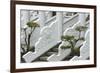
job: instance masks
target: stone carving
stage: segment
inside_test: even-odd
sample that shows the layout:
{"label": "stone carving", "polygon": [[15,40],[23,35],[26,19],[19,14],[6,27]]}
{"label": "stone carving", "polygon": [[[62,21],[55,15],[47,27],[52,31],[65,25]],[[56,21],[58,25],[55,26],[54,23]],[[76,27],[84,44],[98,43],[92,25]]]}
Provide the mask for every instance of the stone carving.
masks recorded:
{"label": "stone carving", "polygon": [[[68,12],[66,13],[67,12],[63,13],[63,12],[56,12],[56,14],[54,16],[52,11],[49,12],[49,11],[29,11],[29,13],[27,12],[24,14],[24,12],[22,14],[24,14],[23,16],[26,17],[22,19],[23,22],[22,22],[22,24],[26,24],[26,22],[30,21],[30,20],[35,20],[36,23],[38,23],[40,25],[40,28],[36,28],[33,34],[32,34],[32,38],[30,39],[31,40],[31,43],[30,44],[31,46],[34,46],[34,49],[35,49],[34,52],[31,51],[29,51],[21,57],[25,60],[25,62],[29,62],[29,63],[35,61],[38,58],[45,53],[48,52],[53,46],[57,45],[60,42],[62,43],[57,47],[58,50],[58,53],[54,53],[54,52],[49,52],[50,56],[49,56],[47,58],[46,57],[44,57],[47,61],[61,61],[61,60],[70,60],[71,59],[71,60],[76,60],[76,59],[85,59],[89,57],[89,53],[85,53],[85,51],[89,51],[89,49],[86,50],[85,48],[83,52],[83,50],[82,47],[84,48],[85,47],[89,48],[89,47],[87,47],[89,44],[88,42],[85,41],[85,43],[84,42],[83,40],[84,40],[84,38],[87,33],[87,30],[79,32],[79,31],[76,31],[76,28],[82,26],[82,27],[85,26],[85,27],[88,27],[89,30],[89,25],[88,24],[89,24],[89,22],[88,23],[86,23],[85,19],[86,18],[85,15],[83,13],[82,14],[81,13],[73,13],[73,12],[70,12],[69,13]],[[81,37],[81,40],[79,40],[75,43],[74,49],[78,47],[81,47],[80,49],[80,55],[84,57],[78,57],[78,56],[75,56],[73,57],[73,56],[72,57],[69,57],[72,52],[71,47],[70,47],[71,45],[69,46],[68,45],[71,43],[68,40],[67,41],[64,41],[61,39],[62,34],[64,36],[68,35],[68,36],[72,36],[72,38],[74,37],[74,39],[71,40],[71,41],[75,39],[79,39]],[[24,34],[21,36],[21,38],[25,38],[25,34],[23,32],[21,34]],[[30,29],[28,29],[26,32],[27,32],[27,34],[30,32]],[[67,45],[67,49],[62,49],[62,48],[65,48],[66,45]],[[22,43],[22,41],[25,42],[25,40],[22,39],[21,41]],[[23,29],[25,27],[25,25],[22,26]],[[87,46],[86,45],[85,46],[81,46],[85,44],[87,44]],[[87,56],[84,56],[84,53],[85,53],[85,55],[87,54]],[[21,52],[23,52],[23,50],[21,49]],[[26,22],[23,21],[23,20],[26,20]],[[74,57],[77,57],[77,58],[74,58]],[[50,53],[52,53],[51,55]],[[86,38],[87,41],[87,38]],[[25,16],[25,15],[27,15]],[[29,16],[31,16],[29,17]],[[67,15],[68,15],[68,16]],[[86,15],[87,16],[87,15]],[[23,27],[24,26],[24,27]],[[23,31],[23,30],[22,30]],[[88,33],[89,34],[89,33]],[[62,47],[63,46],[63,47]],[[55,49],[54,50],[55,50]],[[54,54],[53,53],[54,53]],[[72,59],[71,58],[72,58]]]}
{"label": "stone carving", "polygon": [[78,57],[79,56],[75,56],[70,60],[84,60],[89,59],[90,54],[89,50],[90,52],[90,45],[89,47],[90,42],[89,44],[90,39],[90,35],[89,37],[90,31],[88,29],[85,35],[86,42],[85,40],[83,43],[83,45],[80,49],[80,56]]}

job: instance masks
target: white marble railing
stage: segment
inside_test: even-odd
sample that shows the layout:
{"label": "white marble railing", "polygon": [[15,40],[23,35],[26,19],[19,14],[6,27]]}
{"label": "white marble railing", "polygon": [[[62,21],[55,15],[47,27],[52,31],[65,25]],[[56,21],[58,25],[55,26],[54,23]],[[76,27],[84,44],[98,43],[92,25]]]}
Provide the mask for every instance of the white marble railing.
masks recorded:
{"label": "white marble railing", "polygon": [[[40,37],[41,36],[37,42],[36,41],[35,48],[35,52],[31,53],[33,52],[29,52],[22,57],[24,58],[26,62],[31,62],[41,55],[47,51],[51,48],[58,43],[59,39],[58,41],[58,38],[53,38],[55,37],[59,37],[57,35],[58,31],[57,33],[58,29],[55,27],[57,26],[56,22],[53,22],[51,25],[44,27],[43,28],[41,31]],[[52,34],[52,35],[51,36],[51,34]],[[48,46],[48,44],[49,44],[49,45]],[[31,58],[30,59],[30,57],[31,57]]]}
{"label": "white marble railing", "polygon": [[85,40],[83,43],[83,45],[80,49],[80,56],[78,57],[79,56],[75,56],[70,60],[85,60],[89,58],[90,54],[90,48],[89,43],[90,45],[89,40],[90,42],[90,38],[89,34],[90,36],[90,31],[88,29],[85,35],[86,42]]}
{"label": "white marble railing", "polygon": [[[42,19],[43,18],[45,17],[41,17],[44,15],[41,15],[45,13],[41,12],[40,11],[40,15],[39,18],[40,16],[39,20],[40,19],[39,23],[41,23],[40,26],[40,34],[39,38],[35,44],[35,52],[32,52],[30,51],[23,56],[23,58],[24,58],[26,62],[31,62],[33,61],[46,52],[51,48],[61,41],[61,36],[63,32],[64,36],[65,34],[69,34],[69,35],[73,34],[77,37],[76,38],[78,37],[78,33],[76,31],[75,33],[75,28],[80,25],[81,25],[80,22],[82,21],[79,21],[79,14],[76,14],[72,16],[69,18],[69,17],[67,18],[63,17],[59,11],[57,16],[54,16],[51,18],[46,23],[45,19],[43,19],[43,22]],[[63,59],[70,54],[71,50],[70,48],[65,50],[60,48],[62,44],[63,46],[64,42],[62,42],[59,47],[59,51],[58,54],[54,54],[50,56],[47,60],[50,61],[58,61]],[[81,34],[84,36],[84,33]],[[44,26],[47,25],[49,26]]]}
{"label": "white marble railing", "polygon": [[[26,23],[31,20],[36,20],[34,22],[38,23],[39,24],[40,24],[40,20],[39,16],[36,11],[24,11],[20,13],[24,14],[23,16],[22,14],[21,20],[22,18],[21,22],[23,22],[20,24],[23,24],[22,28],[27,25],[26,24]],[[30,46],[34,46],[35,43],[40,36],[39,37],[40,33],[39,35],[40,31],[40,28],[36,28],[34,31],[34,33],[32,33],[32,37],[30,43],[31,41]],[[50,16],[48,20],[45,20],[45,22],[43,21],[41,22],[45,23],[44,26],[48,26],[49,25],[56,20],[56,16],[51,17],[50,19]],[[73,18],[74,18],[78,15],[73,15],[75,16],[70,17],[72,16],[63,16],[63,21],[64,19],[63,23],[64,25],[67,23],[65,22],[70,23],[68,25],[71,23],[67,21],[73,20]],[[24,43],[24,39],[22,37],[21,41]],[[28,33],[29,32],[31,31],[29,30],[27,30],[27,35]],[[64,26],[63,26],[64,28],[68,26]],[[34,13],[36,14],[32,14],[32,12]],[[72,21],[71,21],[71,22],[75,23]],[[43,13],[42,11],[41,13]],[[70,18],[71,18],[71,19],[70,20]],[[35,36],[34,37],[34,35],[35,35]]]}
{"label": "white marble railing", "polygon": [[74,26],[73,25],[79,21],[79,14],[76,14],[72,16],[63,23],[63,28],[62,26],[63,29],[63,33],[66,29],[67,28]]}
{"label": "white marble railing", "polygon": [[[59,49],[58,54],[52,54],[48,59],[48,61],[58,61],[62,60],[66,57],[71,53],[71,49],[70,48],[66,49],[61,49],[60,47],[63,45],[68,45],[70,43],[66,42],[62,41],[62,42],[59,46],[58,51]],[[80,23],[78,21],[74,26],[69,28],[65,30],[64,35],[69,32],[67,31],[69,30],[73,30],[71,29],[76,28],[74,27]],[[73,32],[75,32],[74,30]]]}
{"label": "white marble railing", "polygon": [[[58,61],[62,60],[71,53],[71,49],[70,48],[65,50],[66,49],[62,49],[60,48],[62,44],[63,46],[64,44],[64,42],[62,42],[59,46],[59,50],[58,54],[53,54],[49,57],[48,58],[47,60],[50,61]],[[71,17],[65,22],[64,21],[63,28],[63,32],[65,33],[67,28],[72,28],[73,30],[72,26],[75,27],[73,25],[76,23],[76,25],[80,23],[77,23],[79,20],[78,19],[79,15],[77,14]]]}
{"label": "white marble railing", "polygon": [[71,53],[71,49],[70,48],[66,49],[61,49],[60,47],[66,43],[64,42],[62,42],[59,46],[58,50],[59,50],[58,54],[52,54],[52,55],[48,57],[47,61],[61,61],[62,60]]}
{"label": "white marble railing", "polygon": [[[46,21],[45,25],[47,26],[52,23],[52,22],[56,20],[56,16],[54,16],[50,18]],[[71,19],[68,19],[74,16],[63,16],[63,20],[64,20],[63,24],[67,22],[69,20]]]}
{"label": "white marble railing", "polygon": [[[30,62],[34,60],[42,54],[49,50],[49,49],[58,43],[58,41],[60,41],[59,37],[58,37],[58,35],[57,35],[59,31],[59,28],[57,28],[58,27],[57,20],[56,21],[51,23],[49,26],[46,26],[41,29],[40,35],[41,37],[39,38],[39,40],[36,42],[36,44],[35,44],[35,53],[29,52],[22,57],[25,59],[26,62]],[[66,25],[68,23],[69,24],[68,20],[71,22],[73,21],[74,24],[76,24],[74,23],[73,18],[75,20],[75,19],[77,20],[76,17],[78,17],[78,15],[74,15],[72,18],[68,19],[66,21],[63,21],[66,22]],[[67,26],[63,28],[67,28]],[[68,51],[67,49],[65,52]],[[50,43],[52,44],[50,45]],[[41,49],[41,47],[43,48]],[[56,38],[53,38],[56,37]],[[46,46],[48,46],[46,47]],[[63,56],[63,57],[65,57]],[[30,58],[30,57],[32,57]],[[62,25],[62,24],[61,24]],[[58,38],[57,37],[58,37]],[[49,45],[48,45],[49,44]],[[70,51],[70,50],[69,50]],[[64,55],[64,54],[63,54]],[[65,55],[66,56],[66,55]],[[62,58],[62,57],[61,58]]]}
{"label": "white marble railing", "polygon": [[87,21],[85,25],[87,28],[88,26],[88,29],[84,35],[85,35],[85,40],[87,40],[83,42],[83,45],[80,49],[80,56],[78,57],[79,56],[75,56],[70,60],[87,60],[85,59],[89,58],[90,54],[89,53],[90,50],[89,49],[90,47],[89,46],[90,34],[89,28],[90,28],[89,22],[91,21]]}
{"label": "white marble railing", "polygon": [[[35,44],[35,53],[28,52],[28,53],[23,56],[23,58],[24,58],[26,62],[30,62],[34,60],[41,55],[47,51],[58,43],[59,40],[60,42],[59,36],[60,38],[58,31],[59,33],[59,27],[58,23],[60,23],[57,21],[60,21],[62,26],[62,22],[60,20],[53,21],[50,25],[46,26],[44,26],[45,24],[44,20],[43,22],[42,19],[44,17],[42,17],[44,13],[43,11],[40,11],[40,18],[39,18],[41,22],[40,26],[41,30],[40,33],[40,37],[36,43]],[[59,12],[58,11],[60,17],[60,14],[61,16],[62,17],[61,13]],[[30,57],[31,55],[31,59],[27,59]],[[59,17],[57,18],[59,18],[62,19]],[[61,28],[60,30],[62,30]]]}
{"label": "white marble railing", "polygon": [[[60,61],[64,59],[65,57],[69,56],[70,52],[71,54],[71,49],[70,48],[66,49],[61,49],[61,47],[60,49],[61,45],[65,45],[66,44],[67,46],[67,42],[63,42],[59,45],[59,49],[58,47],[59,51],[58,54],[53,54],[49,57],[48,58],[47,60],[50,61]],[[77,60],[80,59],[84,59],[84,60],[89,57],[89,47],[86,48],[86,46],[89,46],[89,36],[88,30],[86,31],[84,31],[80,34],[82,34],[81,37],[85,37],[86,35],[86,40],[88,41],[87,44],[86,42],[84,46],[80,48],[80,55],[82,55],[78,58],[78,56],[74,56],[73,59],[70,60],[76,60],[77,58]],[[75,33],[75,29],[77,26],[81,26],[80,21],[76,23],[76,25],[75,23],[73,27],[68,28],[64,31],[64,35],[67,35],[65,34],[70,35],[74,35],[76,39],[77,37],[78,39],[78,34],[80,33],[76,32]],[[80,42],[77,42],[75,47],[79,46],[80,45],[84,44],[84,42],[82,41],[78,41]],[[87,26],[88,25],[89,26],[89,21],[88,21],[83,25]],[[89,27],[87,28],[89,29]],[[86,32],[86,33],[85,34],[85,32]],[[87,35],[88,35],[88,36],[87,37]],[[86,53],[86,51],[87,51],[87,52]],[[87,56],[86,57],[86,55],[87,55]]]}

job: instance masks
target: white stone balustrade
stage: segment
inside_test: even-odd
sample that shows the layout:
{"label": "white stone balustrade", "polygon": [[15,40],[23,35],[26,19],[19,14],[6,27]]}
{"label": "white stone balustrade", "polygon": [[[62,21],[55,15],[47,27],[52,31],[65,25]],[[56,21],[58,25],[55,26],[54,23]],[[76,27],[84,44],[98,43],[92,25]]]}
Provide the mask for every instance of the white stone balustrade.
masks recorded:
{"label": "white stone balustrade", "polygon": [[[52,17],[47,20],[46,19],[45,26],[47,26],[52,23],[52,22],[56,20],[56,16],[54,16]],[[72,16],[63,16],[63,25],[67,24],[65,23],[69,21],[71,17],[74,17]]]}
{"label": "white stone balustrade", "polygon": [[43,28],[45,24],[46,18],[45,11],[39,11],[39,20],[40,28]]}
{"label": "white stone balustrade", "polygon": [[[38,20],[34,21],[38,23],[39,23],[39,20],[37,14],[37,11],[23,10],[21,10],[21,30],[22,28],[21,33],[21,43],[24,44],[25,44],[25,37],[26,37],[27,40],[27,37],[25,35],[24,27],[25,28],[27,28],[26,33],[26,34],[28,37],[28,33],[29,35],[31,29],[27,27],[29,26],[25,25],[28,24],[26,23],[37,18]],[[30,43],[31,41],[30,46],[33,47],[38,39],[40,34],[37,33],[40,33],[40,28],[36,28],[32,34],[32,38],[30,38]],[[34,36],[34,34],[35,34],[35,35]]]}
{"label": "white stone balustrade", "polygon": [[90,56],[90,45],[89,47],[90,43],[90,32],[89,29],[86,33],[85,37],[86,41],[87,42],[84,42],[82,47],[80,49],[80,55],[81,55],[80,59],[84,59],[82,60],[89,58]]}
{"label": "white stone balustrade", "polygon": [[[63,22],[60,20],[63,18],[62,13],[58,12],[57,16],[58,14],[57,18],[56,16],[57,20],[53,22],[48,26],[44,26],[43,28],[44,23],[45,24],[42,20],[43,17],[42,16],[44,13],[40,11],[40,19],[42,23],[40,24],[41,26],[39,27],[43,27],[41,29],[40,36],[39,40],[36,42],[35,47],[35,54],[31,56],[32,60],[30,58],[30,61],[28,61],[29,62],[33,61],[34,60],[39,56],[54,46],[60,41],[60,38],[62,34],[62,30],[61,27]],[[26,58],[28,56],[24,55],[23,58],[27,61],[28,58]],[[59,32],[61,33],[58,33]]]}
{"label": "white stone balustrade", "polygon": [[57,24],[58,28],[57,26],[58,30],[57,33],[58,31],[58,40],[61,40],[62,32],[63,34],[62,29],[63,21],[64,17],[63,19],[63,13],[61,12],[57,12],[56,18]]}
{"label": "white stone balustrade", "polygon": [[79,13],[79,19],[81,26],[84,26],[86,22],[86,20],[85,22],[86,17],[85,13]]}
{"label": "white stone balustrade", "polygon": [[[70,48],[64,49],[59,48],[63,45],[67,45],[70,44],[66,41],[67,42],[62,41],[62,42],[59,46],[58,50],[58,54],[53,54],[46,60],[51,61],[60,61],[64,59],[66,57],[71,53],[71,49]],[[74,28],[75,26],[79,24],[79,22],[77,22],[74,26],[69,29],[69,30]],[[66,29],[64,33],[65,34],[69,31],[67,30],[66,32]],[[75,32],[74,30],[73,32]]]}
{"label": "white stone balustrade", "polygon": [[[86,26],[86,22],[85,19],[86,19],[84,14],[80,14],[78,18],[78,20],[76,24],[74,23],[73,27],[68,28],[64,31],[64,35],[68,35],[75,36],[76,39],[80,38],[79,37],[79,32],[78,32],[74,29],[79,26]],[[70,48],[68,49],[61,49],[60,46],[65,44],[63,43],[65,42],[62,42],[59,47],[59,51],[58,54],[54,54],[49,57],[48,60],[49,61],[58,61],[62,60],[66,57],[71,53],[71,49]],[[81,40],[77,42],[75,46],[76,47],[78,47],[83,44],[83,41]],[[82,32],[81,33],[81,37],[85,37],[85,31],[84,31]],[[65,41],[66,45],[67,45],[67,44]],[[88,49],[87,51],[89,51]],[[87,39],[86,38],[86,40],[87,40]],[[89,44],[88,43],[88,45],[89,45]],[[86,53],[86,50],[85,51]],[[84,51],[83,50],[83,52],[84,52]]]}
{"label": "white stone balustrade", "polygon": [[[78,26],[85,26],[86,23],[85,18],[86,18],[84,14],[79,13],[79,14],[72,15],[71,17],[66,18],[64,17],[62,12],[58,12],[55,14],[57,15],[52,17],[52,12],[48,12],[46,16],[46,12],[44,11],[39,11],[38,18],[40,20],[36,21],[40,24],[40,28],[37,28],[34,32],[34,34],[32,34],[31,43],[31,47],[34,43],[35,48],[35,52],[32,52],[30,51],[23,56],[23,58],[24,58],[26,62],[31,62],[35,60],[40,56],[46,52],[51,48],[57,44],[61,41],[61,36],[64,35],[74,35],[76,39],[77,38],[79,37],[78,35],[80,34],[74,29]],[[64,42],[62,42],[59,46],[58,50],[59,48],[59,50],[58,54],[52,54],[50,57],[49,56],[47,60],[50,61],[58,61],[62,60],[71,53],[71,49],[70,48],[68,49],[61,49],[60,47],[66,43]],[[79,41],[76,45],[76,47],[84,43],[82,42],[84,41]],[[82,34],[81,37],[84,37],[85,36],[85,32],[80,33]],[[49,22],[47,23],[46,23],[46,22],[47,18]],[[47,25],[45,24],[49,24]],[[46,17],[47,16],[49,17]]]}
{"label": "white stone balustrade", "polygon": [[58,54],[53,54],[49,57],[48,58],[47,60],[50,61],[61,61],[62,60],[71,53],[71,49],[70,48],[64,49],[59,48],[63,45],[68,45],[70,43],[66,42],[62,42],[59,46],[58,51],[59,49]]}
{"label": "white stone balustrade", "polygon": [[52,11],[48,11],[46,14],[46,18],[47,20],[51,18],[52,16]]}
{"label": "white stone balustrade", "polygon": [[[51,48],[58,43],[59,39],[58,41],[58,38],[54,38],[54,37],[58,37],[57,34],[57,30],[59,30],[55,27],[58,25],[54,22],[48,27],[43,28],[43,30],[41,30],[41,36],[37,42],[36,41],[35,48],[35,53],[33,52],[34,53],[30,52],[29,52],[22,57],[24,58],[26,62],[30,62],[34,60],[42,54],[49,50]],[[31,56],[31,59],[27,58]],[[48,46],[48,44],[49,44],[49,45]]]}
{"label": "white stone balustrade", "polygon": [[76,14],[72,16],[69,18],[65,20],[67,21],[64,21],[62,28],[63,28],[62,32],[63,32],[68,28],[72,27],[73,25],[79,21],[79,14]]}
{"label": "white stone balustrade", "polygon": [[88,29],[85,35],[85,40],[87,40],[83,42],[83,45],[80,49],[80,56],[78,57],[79,56],[75,56],[70,60],[85,60],[89,58],[90,56],[90,45],[89,47],[90,43],[90,31]]}
{"label": "white stone balustrade", "polygon": [[21,28],[23,28],[27,25],[25,24],[30,21],[30,14],[28,10],[21,10],[21,15],[20,13],[21,17]]}

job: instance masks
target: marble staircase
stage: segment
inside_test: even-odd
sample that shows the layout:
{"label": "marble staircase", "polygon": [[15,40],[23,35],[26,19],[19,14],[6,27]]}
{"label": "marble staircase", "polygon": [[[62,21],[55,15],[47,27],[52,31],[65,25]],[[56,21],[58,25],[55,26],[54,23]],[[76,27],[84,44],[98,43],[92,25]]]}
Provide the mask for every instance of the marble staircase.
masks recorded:
{"label": "marble staircase", "polygon": [[[61,36],[64,34],[68,34],[73,33],[75,34],[73,35],[77,36],[78,35],[73,32],[75,32],[76,31],[72,29],[75,29],[73,28],[72,27],[84,24],[85,26],[85,23],[87,27],[89,23],[90,22],[87,22],[83,21],[85,20],[80,21],[80,16],[84,19],[84,15],[77,14],[79,13],[72,15],[74,16],[65,16],[67,17],[63,16],[64,15],[60,12],[57,12],[56,16],[54,16],[50,18],[46,21],[45,22],[45,17],[43,16],[45,16],[43,11],[40,11],[40,15],[36,16],[39,17],[37,21],[38,23],[42,23],[40,25],[39,32],[37,33],[40,33],[38,38],[34,43],[35,48],[35,52],[30,51],[28,52],[24,55],[22,57],[25,61],[25,62],[29,63],[32,62],[36,62],[43,61],[41,62],[55,61],[59,61],[70,60],[75,56],[71,56],[71,54],[70,56],[71,50],[70,48],[66,49],[65,50],[60,48],[65,42],[61,41]],[[71,29],[70,33],[67,31]],[[84,32],[83,35],[85,34]],[[37,19],[36,17],[35,19]]]}

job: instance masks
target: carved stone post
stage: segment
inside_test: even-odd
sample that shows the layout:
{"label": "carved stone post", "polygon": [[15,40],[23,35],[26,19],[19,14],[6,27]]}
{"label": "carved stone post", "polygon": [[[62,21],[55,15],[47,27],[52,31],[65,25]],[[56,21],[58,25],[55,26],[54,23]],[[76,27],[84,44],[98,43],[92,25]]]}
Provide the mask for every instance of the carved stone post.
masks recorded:
{"label": "carved stone post", "polygon": [[43,11],[39,11],[39,18],[40,28],[42,28],[45,24],[46,19],[45,12]]}
{"label": "carved stone post", "polygon": [[56,15],[57,20],[58,28],[57,26],[58,30],[58,39],[61,40],[62,33],[62,29],[63,19],[63,13],[61,12],[57,12],[57,17]]}
{"label": "carved stone post", "polygon": [[85,14],[83,13],[79,13],[79,17],[80,23],[83,27],[85,24]]}
{"label": "carved stone post", "polygon": [[52,12],[50,11],[48,12],[47,13],[47,19],[50,19],[52,16]]}
{"label": "carved stone post", "polygon": [[23,29],[25,25],[26,26],[27,23],[30,19],[30,12],[25,10],[22,10],[21,13],[21,26]]}

